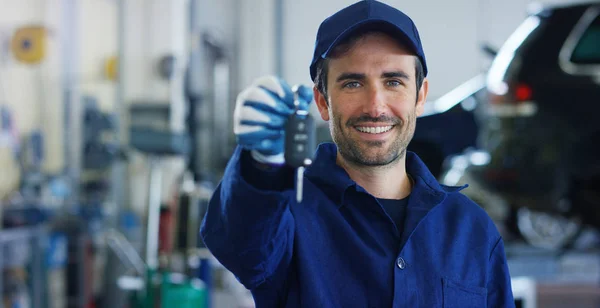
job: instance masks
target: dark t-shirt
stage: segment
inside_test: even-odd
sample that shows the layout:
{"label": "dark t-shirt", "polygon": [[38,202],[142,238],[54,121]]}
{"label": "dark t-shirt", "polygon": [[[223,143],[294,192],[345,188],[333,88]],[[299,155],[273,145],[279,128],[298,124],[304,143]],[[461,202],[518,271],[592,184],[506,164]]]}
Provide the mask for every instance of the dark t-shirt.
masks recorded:
{"label": "dark t-shirt", "polygon": [[404,226],[404,219],[406,215],[406,210],[408,201],[408,197],[402,199],[384,199],[378,198],[378,200],[383,207],[386,212],[394,222],[399,233],[401,234]]}

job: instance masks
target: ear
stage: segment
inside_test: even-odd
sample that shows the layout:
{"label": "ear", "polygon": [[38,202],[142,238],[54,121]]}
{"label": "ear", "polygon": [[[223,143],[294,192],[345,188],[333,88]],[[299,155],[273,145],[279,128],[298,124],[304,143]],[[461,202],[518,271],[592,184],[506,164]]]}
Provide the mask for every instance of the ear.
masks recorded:
{"label": "ear", "polygon": [[418,96],[416,106],[416,113],[417,117],[423,114],[424,110],[424,106],[426,102],[427,98],[428,90],[428,79],[424,77],[423,83],[418,93]]}
{"label": "ear", "polygon": [[329,107],[325,95],[320,92],[315,85],[313,88],[313,92],[315,100],[315,102],[317,106],[322,119],[325,121],[329,121]]}

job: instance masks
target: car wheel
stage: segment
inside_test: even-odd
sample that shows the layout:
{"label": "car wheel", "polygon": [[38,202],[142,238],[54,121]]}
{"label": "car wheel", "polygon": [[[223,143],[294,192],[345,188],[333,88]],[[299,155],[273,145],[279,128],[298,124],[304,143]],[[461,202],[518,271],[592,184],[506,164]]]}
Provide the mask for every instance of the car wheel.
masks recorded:
{"label": "car wheel", "polygon": [[531,210],[525,207],[517,209],[517,226],[519,231],[525,240],[531,245],[535,247],[551,250],[561,250],[570,247],[576,240],[583,230],[583,225],[576,219],[571,219],[555,214]]}

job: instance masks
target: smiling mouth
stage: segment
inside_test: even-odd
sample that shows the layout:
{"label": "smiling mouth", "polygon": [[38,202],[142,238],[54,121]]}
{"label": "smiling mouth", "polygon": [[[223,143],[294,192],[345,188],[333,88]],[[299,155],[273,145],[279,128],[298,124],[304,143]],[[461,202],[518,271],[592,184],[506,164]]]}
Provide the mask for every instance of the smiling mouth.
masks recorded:
{"label": "smiling mouth", "polygon": [[375,134],[381,134],[389,131],[395,126],[393,125],[389,125],[385,126],[355,126],[355,129],[359,131],[364,133]]}

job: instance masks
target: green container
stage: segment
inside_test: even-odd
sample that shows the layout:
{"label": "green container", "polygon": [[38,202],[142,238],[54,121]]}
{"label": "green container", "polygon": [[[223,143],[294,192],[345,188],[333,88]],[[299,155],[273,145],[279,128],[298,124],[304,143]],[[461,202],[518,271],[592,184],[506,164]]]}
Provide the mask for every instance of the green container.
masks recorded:
{"label": "green container", "polygon": [[[163,281],[161,293],[161,308],[171,308],[169,307],[178,308],[207,308],[207,298],[206,289],[200,281],[196,280],[187,280],[183,282]],[[166,278],[169,275],[165,275]]]}
{"label": "green container", "polygon": [[[197,279],[189,279],[183,275],[170,273],[159,273],[149,269],[146,283],[146,287],[149,292],[141,291],[134,292],[131,299],[132,307],[141,308],[208,308],[207,301],[207,291],[203,282]],[[150,282],[155,280],[160,275],[160,285]]]}

